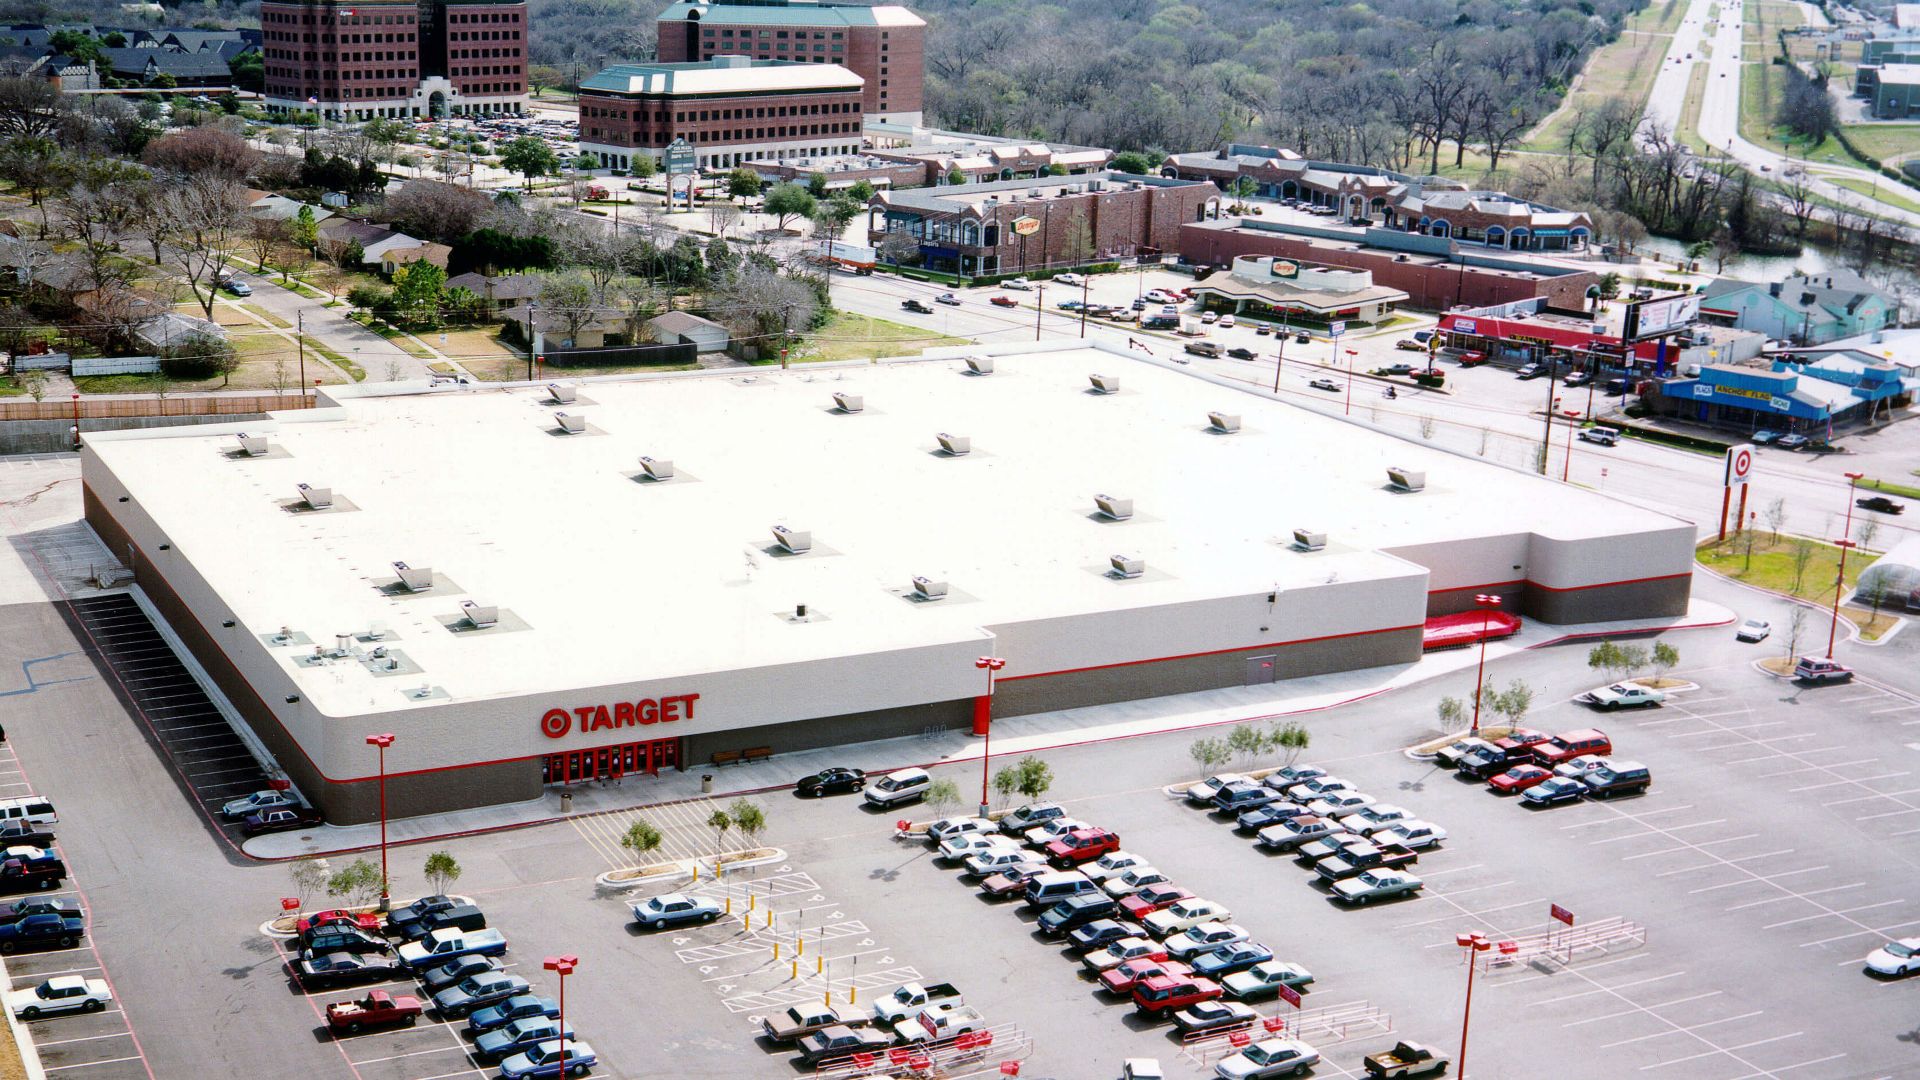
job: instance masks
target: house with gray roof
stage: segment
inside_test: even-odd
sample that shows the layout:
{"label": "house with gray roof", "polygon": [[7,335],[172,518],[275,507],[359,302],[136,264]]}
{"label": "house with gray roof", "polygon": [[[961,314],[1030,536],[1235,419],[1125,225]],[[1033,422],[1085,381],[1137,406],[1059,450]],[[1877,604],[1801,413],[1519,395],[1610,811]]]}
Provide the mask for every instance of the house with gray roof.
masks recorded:
{"label": "house with gray roof", "polygon": [[1769,284],[1721,278],[1701,288],[1701,320],[1759,332],[1770,338],[1805,345],[1814,345],[1867,334],[1894,325],[1899,315],[1898,301],[1848,270],[1829,270],[1818,274],[1794,276]]}

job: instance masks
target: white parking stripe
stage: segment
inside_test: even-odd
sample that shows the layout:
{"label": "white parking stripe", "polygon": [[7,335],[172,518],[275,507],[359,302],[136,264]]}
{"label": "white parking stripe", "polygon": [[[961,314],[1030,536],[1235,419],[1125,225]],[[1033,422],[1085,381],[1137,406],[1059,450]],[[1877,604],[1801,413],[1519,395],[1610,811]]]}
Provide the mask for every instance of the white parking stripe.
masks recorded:
{"label": "white parking stripe", "polygon": [[1835,917],[1891,906],[1906,902],[1903,900],[1895,899],[1854,908],[1835,911],[1826,911],[1818,914],[1791,919],[1761,927],[1767,930],[1828,917]]}
{"label": "white parking stripe", "polygon": [[1783,1035],[1726,1048],[1701,1053],[1641,1067],[1641,1071],[1652,1070],[1716,1055],[1768,1044],[1802,1036],[1805,1032],[1795,1032],[1787,1035]]}
{"label": "white parking stripe", "polygon": [[49,1073],[77,1069],[142,1060],[138,1055],[135,1055],[98,1061],[44,1067],[42,1071]]}

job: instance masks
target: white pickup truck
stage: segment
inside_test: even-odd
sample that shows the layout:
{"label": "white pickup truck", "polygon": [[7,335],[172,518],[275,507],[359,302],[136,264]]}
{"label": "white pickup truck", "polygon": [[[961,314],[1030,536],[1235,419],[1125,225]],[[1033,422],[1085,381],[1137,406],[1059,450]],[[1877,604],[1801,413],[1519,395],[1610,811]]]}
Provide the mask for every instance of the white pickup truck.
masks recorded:
{"label": "white pickup truck", "polygon": [[872,1008],[874,1018],[883,1023],[896,1023],[922,1011],[944,1007],[956,1007],[964,1004],[963,996],[953,984],[941,983],[924,984],[918,983],[903,984],[876,1000]]}
{"label": "white pickup truck", "polygon": [[976,1008],[955,1004],[925,1010],[896,1024],[893,1030],[900,1040],[908,1043],[938,1041],[987,1028],[986,1021]]}
{"label": "white pickup truck", "polygon": [[489,928],[471,931],[452,929],[437,930],[418,941],[402,945],[398,951],[400,961],[416,971],[467,955],[499,956],[507,951],[507,942],[500,930]]}

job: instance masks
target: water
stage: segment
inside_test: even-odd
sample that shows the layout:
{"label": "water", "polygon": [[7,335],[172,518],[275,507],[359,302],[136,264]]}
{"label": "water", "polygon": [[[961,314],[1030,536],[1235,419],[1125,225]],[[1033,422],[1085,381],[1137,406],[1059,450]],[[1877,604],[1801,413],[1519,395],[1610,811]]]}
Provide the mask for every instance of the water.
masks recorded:
{"label": "water", "polygon": [[[1806,244],[1797,256],[1763,256],[1745,255],[1726,264],[1725,276],[1757,281],[1776,281],[1792,275],[1820,273],[1839,266],[1839,261],[1829,253]],[[1635,251],[1669,260],[1685,256],[1685,245],[1671,238],[1650,236],[1635,246]],[[1715,261],[1709,256],[1700,260],[1703,271],[1710,272]]]}

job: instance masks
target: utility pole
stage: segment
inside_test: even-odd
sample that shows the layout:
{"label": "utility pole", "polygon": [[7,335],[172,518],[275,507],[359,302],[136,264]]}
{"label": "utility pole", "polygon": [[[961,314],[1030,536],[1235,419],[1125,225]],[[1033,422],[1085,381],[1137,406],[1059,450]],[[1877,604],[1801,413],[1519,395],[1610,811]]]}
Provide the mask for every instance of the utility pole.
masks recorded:
{"label": "utility pole", "polygon": [[303,399],[305,395],[306,380],[304,364],[305,353],[303,323],[304,311],[296,311],[296,337],[299,353],[299,372],[300,384]]}

